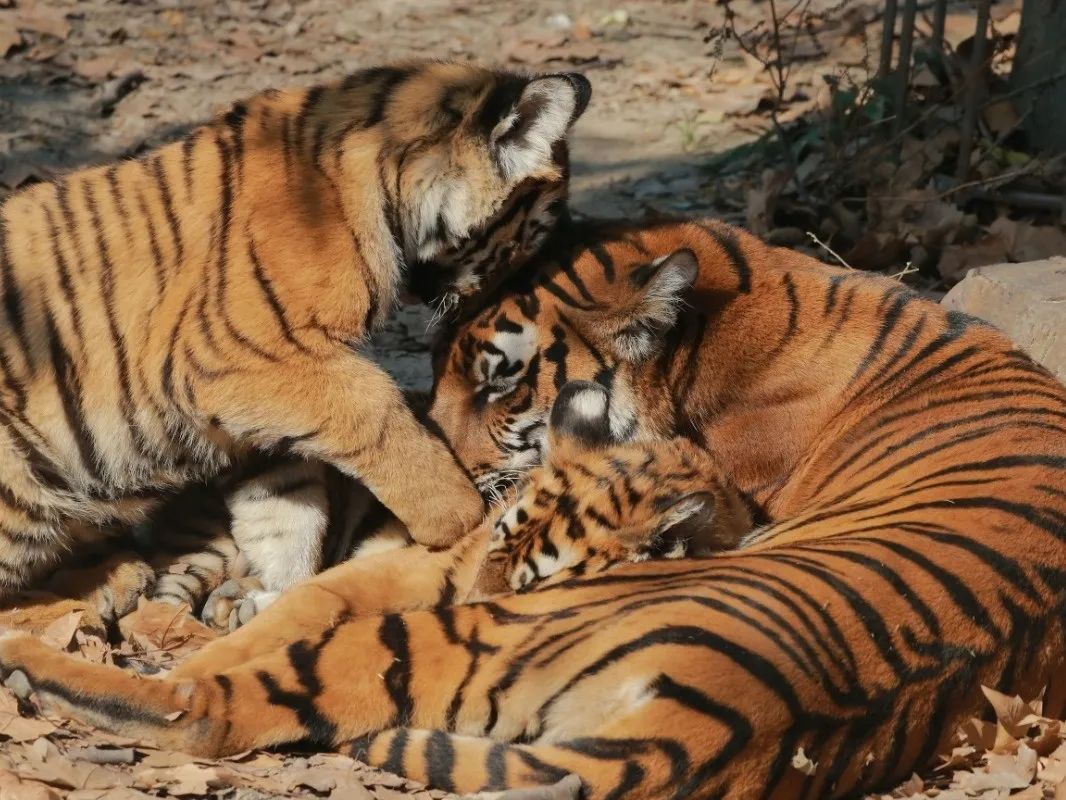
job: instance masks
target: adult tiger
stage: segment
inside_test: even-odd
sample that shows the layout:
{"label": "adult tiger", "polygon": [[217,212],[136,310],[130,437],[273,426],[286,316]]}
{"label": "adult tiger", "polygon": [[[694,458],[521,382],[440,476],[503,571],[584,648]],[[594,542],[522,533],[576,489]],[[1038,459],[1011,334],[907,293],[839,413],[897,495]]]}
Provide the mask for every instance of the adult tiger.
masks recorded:
{"label": "adult tiger", "polygon": [[[138,520],[163,490],[219,474],[248,448],[287,450],[324,461],[360,478],[423,542],[447,545],[476,524],[484,514],[481,499],[449,452],[414,419],[393,382],[355,347],[389,313],[407,270],[449,281],[457,293],[473,293],[486,275],[456,271],[453,263],[508,230],[508,198],[521,197],[549,226],[565,187],[565,134],[587,103],[590,85],[579,75],[527,77],[464,64],[413,62],[359,71],[341,82],[305,90],[269,91],[235,105],[217,121],[138,159],[82,171],[18,192],[0,205],[0,290],[4,327],[0,346],[0,598],[27,584],[72,546],[99,535],[99,523]],[[274,566],[296,579],[308,556]],[[496,255],[503,266],[520,261],[522,240],[514,252]]]}
{"label": "adult tiger", "polygon": [[[923,300],[893,281],[822,265],[713,222],[630,229],[585,229],[523,285],[506,286],[495,304],[457,327],[438,353],[433,416],[487,491],[543,458],[548,408],[568,380],[594,378],[608,398],[580,403],[617,439],[683,434],[707,449],[769,519],[738,550],[706,560],[645,562],[494,601],[454,606],[470,557],[470,539],[445,552],[413,551],[405,557],[355,560],[289,593],[245,628],[216,642],[164,681],[135,680],[118,670],[76,662],[25,637],[0,639],[0,665],[23,671],[41,696],[109,727],[199,752],[219,753],[296,739],[352,747],[378,764],[459,792],[549,783],[575,771],[590,797],[841,797],[891,785],[925,763],[960,720],[981,706],[979,684],[1033,693],[1049,683],[1045,707],[1058,714],[1064,705],[1066,593],[1066,390],[992,328]],[[585,497],[566,489],[551,499],[556,515],[580,534],[589,517]],[[789,767],[800,746],[819,766],[810,776]],[[641,499],[615,490],[620,515]]]}

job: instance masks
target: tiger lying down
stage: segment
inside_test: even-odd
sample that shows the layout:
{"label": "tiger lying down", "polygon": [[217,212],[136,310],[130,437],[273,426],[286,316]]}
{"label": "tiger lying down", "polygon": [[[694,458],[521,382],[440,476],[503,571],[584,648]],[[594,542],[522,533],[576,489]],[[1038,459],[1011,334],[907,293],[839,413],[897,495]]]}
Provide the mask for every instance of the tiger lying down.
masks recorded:
{"label": "tiger lying down", "polygon": [[[644,227],[578,226],[560,234],[535,269],[507,283],[485,309],[452,325],[438,343],[430,416],[484,493],[496,492],[544,461],[494,530],[504,547],[494,561],[522,592],[458,603],[476,583],[487,527],[446,550],[411,548],[348,562],[287,592],[246,626],[220,639],[158,681],[75,660],[20,634],[0,638],[0,668],[21,673],[43,703],[116,731],[207,756],[294,741],[341,749],[437,788],[469,792],[549,785],[573,772],[587,797],[848,797],[896,784],[929,760],[961,721],[981,707],[980,684],[1032,697],[1046,687],[1045,714],[1060,715],[1066,700],[1066,389],[991,328],[919,298],[892,280],[825,266],[712,221]],[[733,506],[731,490],[709,491],[709,476],[724,475],[757,514],[758,526],[733,541],[744,521],[708,537],[706,520]],[[668,559],[678,541],[692,541],[711,557]],[[597,566],[581,547],[589,540],[616,547]],[[789,766],[799,747],[818,765],[810,776]],[[652,444],[682,436],[690,445]]]}

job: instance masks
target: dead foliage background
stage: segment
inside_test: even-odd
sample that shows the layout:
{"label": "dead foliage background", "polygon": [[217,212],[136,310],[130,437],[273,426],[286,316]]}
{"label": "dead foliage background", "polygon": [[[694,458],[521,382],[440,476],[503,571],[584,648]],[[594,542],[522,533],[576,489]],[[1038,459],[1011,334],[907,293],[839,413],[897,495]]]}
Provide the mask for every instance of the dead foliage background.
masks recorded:
{"label": "dead foliage background", "polygon": [[[992,4],[989,57],[979,76],[981,98],[973,150],[960,171],[959,159],[966,63],[973,46],[975,13],[966,2],[948,5],[942,49],[929,47],[930,8],[919,5],[914,64],[904,88],[879,66],[882,3],[863,0],[670,0],[510,3],[503,0],[47,0],[0,0],[0,199],[9,191],[85,164],[133,154],[178,135],[236,99],[265,87],[322,80],[376,63],[423,54],[492,61],[530,70],[582,69],[595,83],[594,103],[577,128],[573,201],[579,213],[613,216],[712,214],[745,226],[775,243],[804,249],[821,258],[891,273],[933,295],[956,281],[972,266],[1066,252],[1063,199],[1066,173],[1062,160],[1030,152],[1007,79],[1020,18],[1020,0]],[[240,797],[445,798],[337,755],[256,752],[213,763],[159,750],[66,721],[46,718],[9,689],[0,689],[0,798]],[[989,721],[974,720],[959,730],[953,751],[886,797],[1066,799],[1066,755],[1061,722],[1042,718],[1040,704],[989,692]],[[51,645],[89,659],[159,674],[216,635],[179,609],[146,602],[111,631],[102,631],[75,605],[40,633]],[[401,308],[373,346],[403,386],[426,389],[429,381],[424,312]],[[792,767],[816,772],[817,763],[798,751]]]}

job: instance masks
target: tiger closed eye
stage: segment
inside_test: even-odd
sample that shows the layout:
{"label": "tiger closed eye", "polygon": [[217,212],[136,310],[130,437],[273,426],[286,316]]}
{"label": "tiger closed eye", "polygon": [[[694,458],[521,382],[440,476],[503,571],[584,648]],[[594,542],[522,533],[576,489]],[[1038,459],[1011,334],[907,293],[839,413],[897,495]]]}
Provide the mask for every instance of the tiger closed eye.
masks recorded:
{"label": "tiger closed eye", "polygon": [[489,399],[498,399],[511,393],[517,388],[518,382],[517,378],[505,378],[491,380],[483,383],[479,390],[489,396]]}

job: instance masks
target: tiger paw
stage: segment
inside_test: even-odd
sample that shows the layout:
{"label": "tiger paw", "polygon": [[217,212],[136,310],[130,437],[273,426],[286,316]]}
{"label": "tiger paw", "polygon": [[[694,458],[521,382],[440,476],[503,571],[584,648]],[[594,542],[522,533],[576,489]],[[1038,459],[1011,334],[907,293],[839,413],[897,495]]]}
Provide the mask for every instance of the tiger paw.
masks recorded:
{"label": "tiger paw", "polygon": [[567,775],[555,784],[540,786],[494,791],[481,792],[470,796],[473,800],[579,800],[582,792],[582,780],[576,775],[572,773]]}
{"label": "tiger paw", "polygon": [[214,630],[224,633],[231,632],[244,625],[276,600],[280,593],[265,590],[257,577],[248,577],[228,580],[210,594],[201,613],[201,620]]}
{"label": "tiger paw", "polygon": [[31,660],[35,650],[47,650],[48,648],[34,635],[22,630],[7,630],[0,633],[0,683],[21,699],[27,699],[32,692],[33,688],[27,674],[26,665],[27,660]]}
{"label": "tiger paw", "polygon": [[485,518],[485,508],[480,494],[468,481],[462,484],[445,487],[438,490],[428,487],[427,492],[434,491],[427,496],[435,499],[421,507],[417,519],[404,520],[415,542],[431,548],[449,547],[474,530]]}
{"label": "tiger paw", "polygon": [[57,571],[50,577],[46,588],[60,595],[81,600],[94,608],[102,621],[109,624],[136,609],[140,597],[148,594],[155,582],[155,573],[151,566],[134,553],[117,553],[98,565],[83,569],[65,569]]}

